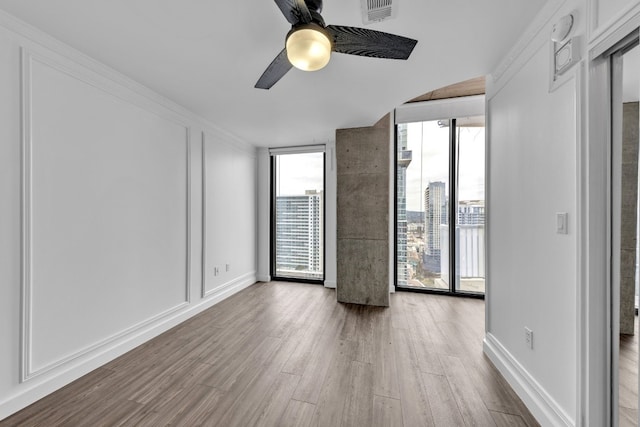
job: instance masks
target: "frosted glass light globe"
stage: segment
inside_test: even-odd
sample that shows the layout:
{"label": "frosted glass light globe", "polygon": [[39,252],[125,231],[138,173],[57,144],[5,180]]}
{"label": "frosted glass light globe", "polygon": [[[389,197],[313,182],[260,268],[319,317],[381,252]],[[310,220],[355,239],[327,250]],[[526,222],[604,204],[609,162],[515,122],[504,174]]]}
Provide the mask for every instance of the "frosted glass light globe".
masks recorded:
{"label": "frosted glass light globe", "polygon": [[286,43],[286,48],[287,56],[292,65],[297,68],[306,71],[315,71],[321,69],[326,66],[330,59],[331,49],[331,43],[328,37],[321,31],[311,28],[300,28],[290,33],[287,38]]}

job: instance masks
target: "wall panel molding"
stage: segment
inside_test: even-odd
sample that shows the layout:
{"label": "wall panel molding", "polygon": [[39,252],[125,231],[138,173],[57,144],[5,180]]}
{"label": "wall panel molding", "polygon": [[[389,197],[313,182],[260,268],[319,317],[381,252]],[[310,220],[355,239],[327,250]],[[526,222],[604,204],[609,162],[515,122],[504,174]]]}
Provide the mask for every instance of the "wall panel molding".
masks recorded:
{"label": "wall panel molding", "polygon": [[[212,232],[208,226],[208,212],[207,203],[211,201],[211,188],[207,185],[207,181],[211,167],[207,165],[208,146],[219,145],[239,155],[247,156],[255,162],[257,159],[257,152],[248,153],[244,150],[237,147],[225,140],[220,140],[213,136],[209,135],[208,130],[204,130],[201,134],[202,144],[201,143],[202,197],[202,221],[201,228],[202,232],[201,285],[201,298],[208,298],[221,292],[241,286],[249,281],[253,284],[257,281],[257,271],[255,268],[247,272],[241,272],[241,274],[221,283],[216,283],[214,287],[210,289],[206,288],[210,275],[208,272],[212,270],[209,260],[213,251],[211,247],[207,244],[207,235]],[[235,180],[231,179],[228,181],[216,183],[222,187],[230,185]],[[230,209],[230,206],[224,206],[226,201],[219,199],[219,205],[224,209]],[[255,188],[258,182],[253,182]],[[257,232],[255,237],[257,240]]]}
{"label": "wall panel molding", "polygon": [[[255,146],[115,70],[0,10],[0,46],[5,59],[0,68],[4,88],[10,87],[3,114],[6,134],[14,137],[5,140],[13,157],[4,159],[13,182],[6,183],[4,194],[15,204],[3,211],[3,227],[15,230],[4,248],[16,254],[10,271],[4,274],[14,285],[4,288],[5,306],[16,307],[2,312],[3,344],[0,392],[0,419],[4,418],[253,284],[257,264],[253,251],[232,253],[229,261],[239,267],[233,273],[242,275],[207,293],[207,299],[200,298],[199,291],[201,202],[199,134],[203,131],[219,146],[231,147],[245,176],[254,170],[257,153]],[[156,224],[169,223],[172,236],[157,234],[174,249],[160,249],[157,253],[160,258],[175,260],[169,267],[148,273],[149,268],[136,268],[125,262],[141,285],[128,288],[122,281],[114,283],[119,290],[117,294],[107,292],[94,283],[85,289],[75,281],[64,287],[68,292],[54,294],[59,287],[39,286],[50,281],[40,274],[51,270],[44,263],[47,251],[61,239],[43,238],[41,225],[45,225],[49,236],[62,236],[46,218],[52,207],[57,215],[84,213],[64,223],[74,226],[77,220],[86,218],[83,202],[52,204],[42,210],[45,190],[58,187],[63,181],[44,186],[49,172],[42,172],[52,165],[75,165],[66,155],[74,155],[76,147],[80,148],[76,158],[91,161],[91,153],[121,156],[129,171],[150,145],[134,145],[130,156],[122,145],[109,149],[92,139],[111,134],[108,123],[124,119],[127,124],[123,136],[134,141],[145,137],[142,133],[147,128],[160,144],[160,165],[150,158],[144,169],[171,183],[171,193],[155,192],[134,208],[136,223],[144,227],[144,209],[164,206],[167,200],[177,200]],[[88,98],[91,105],[102,112],[95,125],[84,125],[80,134],[98,144],[89,149],[59,137],[54,145],[39,144],[48,129],[39,125],[44,116],[49,126],[56,123],[51,112],[66,115],[64,132],[73,132],[74,116],[86,117],[77,100]],[[77,337],[58,307],[73,307],[74,318],[90,319],[93,306],[100,308],[100,331],[91,326],[79,327]],[[158,188],[138,180],[141,175],[129,174],[134,177],[136,187],[111,182],[119,199],[135,197],[137,191]],[[243,198],[247,209],[237,222],[247,229],[247,236],[254,233],[256,209],[251,201],[258,193]],[[75,184],[73,174],[94,179],[112,175],[86,168],[78,172],[54,173],[54,177]],[[46,100],[66,99],[52,82],[63,81],[78,98],[64,105]],[[126,308],[127,318],[111,317],[108,309],[114,302]],[[87,259],[74,245],[72,250],[56,257],[67,264],[79,252],[80,258]],[[82,300],[90,304],[76,310],[68,295],[75,299],[76,290],[85,292]],[[112,223],[116,231],[138,229],[127,224],[119,214]],[[153,291],[150,283],[163,283],[162,297],[144,298]],[[49,329],[47,316],[57,324],[52,341],[46,342]],[[136,241],[135,251],[154,246],[143,237]],[[105,105],[110,97],[126,110],[124,114]],[[167,271],[175,275],[172,279],[157,281],[157,271]],[[53,196],[73,201],[73,191],[61,191]],[[95,304],[95,296],[106,296],[110,306]],[[154,166],[170,165],[172,179]],[[75,242],[91,242],[96,233],[91,232]],[[113,249],[96,248],[116,260]],[[182,157],[182,134],[185,140],[186,172]],[[79,183],[77,189],[85,196],[88,187]],[[153,262],[153,258],[144,258],[146,265],[166,265]],[[101,236],[109,232],[97,222],[94,230],[103,230]],[[94,163],[99,167],[109,167],[105,159]],[[132,311],[132,301],[139,303],[140,312]],[[31,112],[35,104],[36,123],[31,123]],[[83,89],[73,83],[74,77],[87,87]],[[92,199],[92,210],[104,205]],[[59,152],[63,162],[52,163]],[[257,176],[251,180],[254,190],[258,182]],[[110,273],[104,263],[98,262],[100,268]],[[148,125],[136,125],[141,117]],[[88,266],[81,277],[94,270]],[[44,66],[60,71],[64,78]],[[187,259],[186,268],[182,267],[183,256]],[[183,222],[188,234],[183,238]],[[65,151],[54,151],[62,145]]]}
{"label": "wall panel molding", "polygon": [[[21,285],[20,366],[20,381],[24,382],[61,366],[67,364],[140,330],[148,327],[182,310],[190,304],[191,226],[190,208],[191,204],[190,126],[181,117],[157,108],[150,110],[142,107],[127,97],[112,93],[109,87],[102,86],[99,79],[85,78],[87,70],[79,69],[75,64],[59,62],[23,47],[21,53],[22,105],[22,179],[21,236]],[[43,366],[37,368],[33,366],[33,338],[34,332],[33,317],[34,313],[33,294],[33,216],[34,212],[33,199],[33,126],[32,114],[33,102],[33,80],[32,67],[36,62],[49,67],[118,99],[184,128],[184,139],[186,177],[185,200],[185,261],[184,296],[183,301],[133,325],[108,336],[95,343],[85,346],[58,359],[50,361]]]}

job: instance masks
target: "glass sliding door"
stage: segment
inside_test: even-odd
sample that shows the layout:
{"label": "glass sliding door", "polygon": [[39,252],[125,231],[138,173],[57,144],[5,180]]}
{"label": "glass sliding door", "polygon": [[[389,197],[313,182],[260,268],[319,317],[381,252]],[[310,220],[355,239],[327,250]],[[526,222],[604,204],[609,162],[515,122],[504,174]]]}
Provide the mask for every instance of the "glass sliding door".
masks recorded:
{"label": "glass sliding door", "polygon": [[324,277],[324,152],[301,152],[303,153],[272,154],[272,276],[276,279],[285,279],[309,281],[322,281]]}
{"label": "glass sliding door", "polygon": [[446,242],[448,238],[449,158],[449,137],[448,122],[430,121],[398,125],[397,198],[397,285],[401,287],[448,289],[449,265]]}
{"label": "glass sliding door", "polygon": [[485,121],[484,116],[479,116],[456,120],[456,181],[456,237],[455,246],[456,256],[455,260],[456,272],[455,290],[459,291],[484,294],[485,288],[485,194],[484,188],[485,178]]}
{"label": "glass sliding door", "polygon": [[415,122],[397,124],[396,201],[396,283],[398,288],[418,289],[456,293],[484,294],[484,116]]}

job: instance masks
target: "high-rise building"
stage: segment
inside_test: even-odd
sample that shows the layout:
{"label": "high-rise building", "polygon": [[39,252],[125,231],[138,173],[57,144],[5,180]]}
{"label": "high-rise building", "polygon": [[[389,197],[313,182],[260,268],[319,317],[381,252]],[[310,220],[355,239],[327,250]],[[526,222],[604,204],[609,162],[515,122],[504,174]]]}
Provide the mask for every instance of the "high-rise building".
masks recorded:
{"label": "high-rise building", "polygon": [[290,276],[314,279],[321,279],[323,275],[323,261],[324,249],[322,244],[323,232],[323,193],[315,190],[306,190],[305,195],[289,196],[276,196],[276,275]]}
{"label": "high-rise building", "polygon": [[483,200],[471,200],[469,201],[460,201],[458,204],[458,225],[483,225],[485,217],[485,209]]}
{"label": "high-rise building", "polygon": [[485,274],[485,261],[484,257],[485,237],[485,231],[484,227],[485,217],[485,211],[484,200],[469,200],[467,201],[459,201],[458,206],[458,224],[456,228],[456,246],[458,254],[456,259],[457,267],[457,273],[460,279],[483,279]]}
{"label": "high-rise building", "polygon": [[407,124],[398,125],[397,150],[397,211],[397,286],[406,286],[409,276],[407,254],[407,223],[406,200],[406,170],[412,160],[412,152],[407,149]]}
{"label": "high-rise building", "polygon": [[446,187],[444,182],[439,181],[429,183],[424,192],[425,216],[425,225],[424,229],[425,237],[425,255],[439,258],[441,251],[441,239],[440,226],[448,223],[448,213],[446,195]]}

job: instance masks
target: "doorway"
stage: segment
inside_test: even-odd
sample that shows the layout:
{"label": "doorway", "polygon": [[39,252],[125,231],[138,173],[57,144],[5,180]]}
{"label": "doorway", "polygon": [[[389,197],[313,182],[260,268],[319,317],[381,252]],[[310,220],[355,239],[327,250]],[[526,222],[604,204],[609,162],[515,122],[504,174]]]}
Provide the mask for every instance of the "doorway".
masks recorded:
{"label": "doorway", "polygon": [[613,425],[625,426],[638,426],[638,332],[637,300],[638,290],[638,239],[639,233],[638,198],[638,161],[640,112],[638,107],[640,99],[640,50],[637,34],[611,55],[612,121],[612,222],[612,271],[611,315],[612,333],[611,339],[612,381],[612,400],[611,404]]}
{"label": "doorway", "polygon": [[275,280],[306,282],[322,284],[324,280],[325,252],[324,238],[325,220],[325,202],[324,198],[325,176],[325,154],[323,146],[271,149],[271,191],[272,195],[271,230],[271,276]]}

